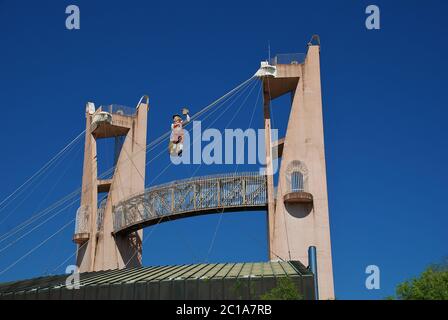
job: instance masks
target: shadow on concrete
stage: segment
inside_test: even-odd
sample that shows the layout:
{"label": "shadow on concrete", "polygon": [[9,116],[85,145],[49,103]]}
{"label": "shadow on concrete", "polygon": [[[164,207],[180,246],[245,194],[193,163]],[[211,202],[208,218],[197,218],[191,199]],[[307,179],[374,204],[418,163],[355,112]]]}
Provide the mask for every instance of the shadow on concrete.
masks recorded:
{"label": "shadow on concrete", "polygon": [[288,204],[289,203],[285,204],[285,207],[288,213],[292,216],[296,218],[304,218],[306,217],[312,212],[313,208],[313,204],[311,203],[302,203]]}

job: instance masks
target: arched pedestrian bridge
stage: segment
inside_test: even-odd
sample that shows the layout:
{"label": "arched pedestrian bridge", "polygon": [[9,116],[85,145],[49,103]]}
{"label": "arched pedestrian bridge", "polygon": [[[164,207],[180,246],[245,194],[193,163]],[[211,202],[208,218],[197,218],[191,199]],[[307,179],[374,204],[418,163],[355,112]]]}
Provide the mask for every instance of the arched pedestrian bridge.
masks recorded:
{"label": "arched pedestrian bridge", "polygon": [[220,212],[258,210],[265,210],[267,206],[266,177],[256,172],[240,173],[191,178],[149,188],[142,193],[121,202],[113,208],[114,220],[114,234],[125,234],[164,221],[173,220],[186,217]]}

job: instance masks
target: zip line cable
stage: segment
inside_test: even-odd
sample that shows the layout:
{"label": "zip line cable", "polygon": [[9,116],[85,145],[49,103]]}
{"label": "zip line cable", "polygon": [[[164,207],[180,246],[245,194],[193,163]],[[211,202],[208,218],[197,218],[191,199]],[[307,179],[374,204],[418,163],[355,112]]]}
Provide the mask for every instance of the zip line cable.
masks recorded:
{"label": "zip line cable", "polygon": [[[230,101],[234,93],[235,95],[235,101],[231,102],[229,106],[226,110],[245,92],[249,86],[248,85],[254,77],[252,77],[231,91],[231,94],[227,94],[217,100],[208,106],[202,109],[203,110],[207,108],[207,111],[211,109],[210,107],[212,104],[215,108],[202,120],[206,120],[208,118],[218,110],[217,106],[224,106],[225,103]],[[156,181],[158,177],[165,173],[168,168],[173,164],[169,163],[149,184],[151,184]],[[155,157],[149,160],[144,166],[147,166],[158,158],[162,155],[167,151],[163,150],[158,153]],[[150,149],[146,151],[147,153],[155,148],[163,142],[164,142],[166,138],[159,141],[155,144]],[[198,117],[195,115],[189,119],[191,120],[187,125],[192,122],[193,117],[196,118]],[[171,130],[165,134],[167,138],[171,132]],[[134,156],[139,153],[144,150],[141,150],[134,154]],[[131,160],[133,164],[133,162],[130,156],[126,161]],[[216,122],[215,120],[212,124]],[[239,92],[237,91],[242,90]],[[238,94],[235,93],[238,92]],[[204,112],[201,113],[204,114]]]}
{"label": "zip line cable", "polygon": [[77,254],[77,251],[81,250],[84,246],[88,244],[88,241],[86,241],[77,249],[79,250],[74,251],[72,254],[56,267],[57,268],[52,269],[51,273],[55,272],[57,270],[64,265],[74,256]]}
{"label": "zip line cable", "polygon": [[[58,210],[55,214],[38,225],[36,226],[31,230],[17,239],[9,245],[6,247],[0,250],[0,252],[4,251],[5,249],[9,247],[13,244],[17,242],[24,237],[29,234],[29,233],[53,218],[57,215],[58,215],[64,210],[71,206],[79,200],[79,196],[78,199],[77,199],[73,201],[67,206],[63,208]],[[0,239],[0,243],[1,243],[8,238],[25,228],[25,226],[22,227],[17,229],[13,229],[10,233],[5,236],[3,235]],[[63,175],[60,176],[58,180],[48,192],[45,198],[47,198],[50,193],[56,186],[57,185],[68,170],[69,167],[67,166]],[[42,215],[38,217],[37,217],[31,221],[28,225],[30,225],[35,221],[37,221],[39,217],[43,217],[46,215]],[[48,214],[52,212],[52,210],[51,209],[48,213]],[[40,203],[42,204],[45,199]]]}
{"label": "zip line cable", "polygon": [[4,241],[6,239],[10,237],[26,227],[37,219],[48,214],[53,210],[57,208],[76,196],[77,196],[79,191],[77,190],[57,201],[45,209],[39,212],[31,217],[30,218],[14,228],[10,231],[4,234],[0,237],[0,243]]}
{"label": "zip line cable", "polygon": [[[26,184],[34,178],[42,171],[46,170],[47,167],[63,153],[75,142],[87,131],[84,130],[56,155],[41,168],[41,169],[28,179],[20,186],[0,203],[0,207],[17,192],[23,188]],[[191,121],[192,121],[199,116],[218,104],[219,103],[232,95],[237,91],[243,87],[255,77],[253,76],[234,88],[224,95],[202,109],[197,113],[191,117]],[[165,133],[155,140],[147,145],[148,151],[160,144],[164,139],[170,135],[171,130]],[[116,167],[112,167],[103,174],[105,176],[113,171]],[[5,205],[3,208],[0,208],[0,212],[6,207]],[[77,192],[80,188],[76,190]]]}
{"label": "zip line cable", "polygon": [[[67,196],[58,201],[55,206],[50,206],[47,211],[45,208],[39,215],[39,213],[12,230],[5,234],[0,237],[0,243],[11,236],[15,234],[26,227],[37,219],[50,213],[53,209],[57,208],[60,203],[61,206],[64,202],[68,201],[75,196],[80,192],[81,188],[79,188]],[[243,84],[238,86],[230,92],[233,94],[227,94],[213,102],[213,103],[206,107],[209,111],[210,106],[215,106],[219,103],[225,101],[225,99],[230,98],[237,90],[236,89],[241,89],[244,85],[248,83],[246,80]],[[100,178],[107,175],[116,167],[112,167],[101,175],[100,174]],[[162,140],[156,144],[151,142],[148,146],[151,146],[155,147],[164,141]],[[154,159],[148,162],[151,163]],[[162,151],[159,155],[164,153]],[[212,112],[214,112],[218,109],[216,109]]]}
{"label": "zip line cable", "polygon": [[[5,240],[14,234],[23,229],[33,222],[38,218],[42,217],[43,215],[48,214],[59,206],[70,200],[72,198],[77,195],[80,190],[80,188],[67,196],[58,201],[53,205],[48,208],[43,210],[40,215],[35,216],[18,226],[19,228],[13,229],[13,232],[7,233],[6,237],[3,235],[0,242]],[[203,109],[197,114],[193,116],[195,119],[199,115],[204,113],[221,102],[230,97],[234,93],[248,83],[251,78],[235,88]],[[155,147],[163,141],[163,140],[159,138],[159,141],[155,141],[149,144],[149,146],[153,146]],[[107,174],[115,168],[112,168],[103,174]],[[170,131],[166,133],[170,134]]]}
{"label": "zip line cable", "polygon": [[[53,270],[56,270],[69,259],[74,256],[74,255],[76,252],[74,253],[60,265],[55,269]],[[236,114],[235,114],[231,121],[233,121],[233,118],[234,120]],[[251,122],[252,124],[253,115],[252,113]],[[1,274],[5,272],[6,271],[8,270],[3,270]],[[162,220],[161,219],[163,219],[163,217],[161,217],[161,218],[158,223]],[[242,104],[238,110],[239,113],[239,109],[240,111]],[[252,88],[251,92],[250,91],[249,96],[252,91],[253,89],[253,88]],[[258,95],[257,102],[259,97]],[[244,100],[247,100],[247,96],[246,99]],[[128,263],[130,261],[129,259]],[[159,144],[158,142],[157,144]],[[72,205],[71,203],[70,205]],[[145,240],[147,240],[146,238]],[[85,245],[84,243],[83,245]],[[17,262],[19,262],[18,260]],[[65,226],[64,227],[65,229]],[[219,226],[218,227],[219,229]]]}
{"label": "zip line cable", "polygon": [[[217,225],[214,236],[207,255],[206,262],[208,262],[209,256],[210,255],[213,248],[216,237],[221,223],[222,217],[224,210],[222,210],[220,214],[220,218]],[[251,127],[255,113],[256,109],[256,105],[257,105],[262,92],[262,86],[260,86],[260,90],[252,112],[251,118],[249,124],[249,128]],[[274,252],[270,246],[267,247],[269,247],[269,251],[282,261],[283,259]],[[232,122],[238,113],[239,109],[234,115],[230,122]],[[237,168],[234,173],[236,173],[239,165],[237,163]],[[258,239],[254,239],[257,240],[258,242]]]}
{"label": "zip line cable", "polygon": [[75,154],[71,155],[70,159],[66,162],[65,163],[63,171],[59,176],[51,188],[49,188],[47,193],[40,203],[38,207],[38,210],[42,209],[42,207],[44,204],[44,202],[48,199],[50,195],[53,191],[66,175],[72,167],[75,160],[78,160],[78,157],[83,149],[84,149],[83,146],[79,145],[75,147],[74,146],[74,150]]}
{"label": "zip line cable", "polygon": [[[231,104],[224,110],[221,113],[209,126],[209,127],[215,123],[228,109],[231,105],[233,105],[238,98],[245,92],[248,87],[247,86],[244,90],[239,93],[239,94]],[[157,222],[155,226],[150,230],[152,230],[149,236],[144,239],[142,245],[148,240],[150,235],[155,231],[160,223],[165,217],[162,216]],[[156,181],[158,177],[164,173],[172,164],[172,162],[170,162],[152,181],[152,182]],[[211,116],[211,115],[219,109],[215,109],[212,113],[208,114],[204,119],[204,120]],[[127,264],[135,257],[136,251],[131,258],[127,261],[125,265],[127,266]],[[194,176],[196,173],[202,165],[202,162],[201,165],[197,168],[193,174]],[[248,83],[246,80],[246,84]],[[196,141],[195,139],[193,143]],[[161,154],[160,152],[158,156]],[[239,87],[242,88],[242,86]]]}
{"label": "zip line cable", "polygon": [[[194,120],[207,111],[212,108],[224,99],[231,95],[243,87],[252,80],[254,79],[254,75],[236,87],[231,90],[227,93],[210,104],[202,109],[191,117],[191,118],[190,122],[195,121]],[[162,141],[166,138],[171,134],[171,129],[154,141],[147,146],[147,147],[151,148],[153,144],[158,144],[158,140],[162,140]]]}
{"label": "zip line cable", "polygon": [[[209,260],[210,255],[213,249],[219,229],[221,225],[222,220],[224,211],[224,207],[221,211],[215,230],[212,240],[209,247],[205,261],[207,263]],[[227,128],[229,123],[230,123],[234,120],[236,116],[240,111],[243,104],[245,103],[255,87],[256,86],[254,86],[247,97],[246,98],[240,106],[226,126],[226,130]],[[256,107],[257,104],[259,99],[259,95],[257,95],[257,99],[255,104],[254,104],[251,121],[250,120],[249,129],[252,124],[253,115],[254,115]],[[235,175],[238,170],[239,166],[239,163],[237,163],[236,170],[235,168],[234,175]]]}
{"label": "zip line cable", "polygon": [[[244,90],[240,92],[238,96],[235,99],[235,100],[230,103],[224,111],[220,113],[220,115],[207,127],[209,128],[221,118],[223,114],[225,114],[230,108],[247,90],[250,86],[248,85]],[[157,177],[152,180],[156,181],[158,177],[164,173],[172,164],[171,162],[170,164],[166,166],[164,170],[160,173],[159,173]],[[237,114],[255,87],[255,86],[250,90],[249,94],[244,101],[240,105],[237,112],[236,113]],[[202,166],[202,162],[195,170],[191,176],[190,177],[190,178],[194,176],[199,170]],[[204,120],[211,116],[217,110],[216,108],[213,112],[208,114],[204,119]],[[196,136],[196,140],[194,140],[192,144],[193,144],[197,141],[197,137]],[[231,121],[235,118],[235,114],[234,115]],[[170,218],[168,215],[167,219],[170,220]]]}
{"label": "zip line cable", "polygon": [[[65,152],[55,163],[49,170],[42,174],[43,179],[35,183],[33,187],[30,192],[27,192],[26,196],[12,209],[0,220],[0,225],[5,221],[28,199],[49,176],[54,169],[61,164],[64,159],[74,150],[76,150],[76,147],[72,147],[74,148],[69,151]],[[40,208],[48,197],[50,193],[60,181],[62,177],[67,172],[68,166],[64,170],[64,174],[59,176],[56,182],[54,183],[52,188],[46,192],[46,196],[41,200],[38,211]]]}
{"label": "zip line cable", "polygon": [[[230,103],[224,111],[209,125],[209,127],[211,126],[219,120],[221,116],[227,112],[230,108],[245,91],[246,93],[247,89],[251,86],[247,86],[231,104]],[[253,86],[249,93],[244,100],[240,105],[236,114],[238,113],[242,106],[250,95],[256,86]],[[169,168],[172,164],[173,163],[169,163],[165,168],[156,178],[154,178],[153,182]],[[201,167],[202,163],[196,169],[192,175],[193,177]],[[235,118],[235,113],[234,115],[231,121]],[[213,114],[209,114],[207,117],[211,116]],[[194,140],[193,143],[194,144],[197,140]]]}
{"label": "zip line cable", "polygon": [[0,202],[0,212],[9,205],[8,204],[4,205],[5,202],[7,201],[20,190],[37,176],[46,171],[51,164],[57,159],[74,143],[84,134],[86,130],[84,130],[75,138],[51,159],[42,167],[35,173],[30,177],[16,189],[4,199]]}
{"label": "zip line cable", "polygon": [[[74,197],[80,192],[81,188],[78,189],[66,196],[56,202],[19,225],[4,235],[0,236],[0,242],[2,242],[11,236],[22,230],[39,218],[50,213],[50,212]],[[55,156],[49,161],[37,172],[26,181],[0,203],[1,205],[8,201],[12,196],[25,187],[25,185],[43,172],[71,146],[77,140],[87,131],[85,130],[74,139]],[[223,101],[230,97],[252,80],[255,77],[251,77],[221,97],[202,109],[190,119],[195,119]],[[171,131],[168,132],[146,146],[151,150],[154,147],[158,146],[163,140],[163,139],[169,135]],[[113,167],[104,173],[104,176],[116,168]],[[2,208],[3,210],[8,204]],[[5,269],[2,273],[6,271]],[[28,233],[24,235],[30,234]]]}
{"label": "zip line cable", "polygon": [[[221,116],[227,112],[228,110],[236,101],[249,87],[248,85],[239,95],[226,109],[222,111],[218,117],[209,125],[209,127],[213,125],[215,122],[219,120]],[[149,236],[145,239],[143,239],[142,246],[148,239],[150,235],[152,235],[154,231],[163,219],[167,217],[162,216],[157,222],[155,226],[150,230],[152,230]],[[171,162],[151,181],[153,182],[169,168],[172,164],[172,162]],[[125,265],[127,266],[127,265],[135,256],[137,252],[134,252],[134,253],[128,260]],[[192,176],[194,176],[199,169],[202,165],[202,162],[200,165],[195,171]],[[243,83],[247,84],[251,82],[249,80],[253,80],[255,78],[253,77],[248,80]],[[205,119],[206,119],[213,114],[209,114]],[[253,86],[249,94],[250,96],[250,94],[254,88]],[[244,87],[240,85],[239,88],[240,88]],[[243,103],[244,105],[244,101],[241,105],[240,109]],[[196,141],[194,139],[193,143]],[[216,108],[214,112],[217,110]],[[247,96],[246,99],[244,100],[247,100]]]}
{"label": "zip line cable", "polygon": [[75,203],[79,201],[79,199],[75,199],[74,201],[70,203],[66,206],[59,210],[51,216],[21,236],[8,244],[8,245],[0,249],[0,253],[1,253],[18,242],[25,237],[41,226],[45,223],[51,220],[55,217],[61,214],[66,209],[73,205]]}
{"label": "zip line cable", "polygon": [[[240,96],[246,91],[249,86],[248,85],[251,81],[246,81],[245,80],[244,85],[239,85],[237,88],[242,91],[235,95],[236,96],[234,101],[232,101],[225,111],[229,109],[231,105],[233,105]],[[214,103],[220,99],[219,103],[222,103],[221,106],[224,106],[224,103],[229,102],[232,97],[232,95],[227,94],[225,95],[227,100],[221,98],[217,100],[212,104],[217,107],[219,104]],[[154,183],[157,179],[159,177],[173,164],[171,162],[148,184],[150,185]],[[163,150],[160,152],[153,158],[146,163],[146,167],[147,166],[166,152],[167,151]],[[204,118],[204,120],[205,120],[215,113],[215,112],[220,109],[216,108]],[[154,150],[159,144],[164,141],[162,140],[152,147]],[[236,93],[238,91],[233,90],[232,94]],[[209,127],[216,122],[215,120]],[[248,80],[253,80],[254,77],[253,77]],[[247,87],[243,89],[243,88],[246,84],[247,86]],[[190,120],[189,124],[193,122]],[[172,131],[168,131],[168,135],[170,132]],[[140,152],[137,152],[134,156],[138,153]],[[208,110],[210,109],[209,107]]]}
{"label": "zip line cable", "polygon": [[[235,99],[235,100],[230,103],[223,111],[218,117],[218,118],[213,121],[207,128],[211,127],[212,125],[216,123],[219,118],[233,106],[236,101],[246,92],[249,87],[249,85],[243,89],[242,90]],[[157,179],[160,176],[172,165],[171,161],[165,168],[162,172],[159,173],[157,177],[152,180],[150,184],[154,183]],[[214,114],[219,109],[215,109],[212,113],[208,114],[204,119],[205,120]],[[151,161],[155,160],[158,157],[166,151],[164,151],[155,156],[157,157],[151,160]],[[197,136],[196,139],[190,144],[194,145],[198,138]],[[202,162],[199,167],[199,169],[202,165]],[[196,170],[195,174],[198,171]]]}
{"label": "zip line cable", "polygon": [[[290,245],[287,223],[288,216],[286,215],[284,211],[283,212],[283,219],[285,231],[287,246],[289,258],[289,260],[291,260],[291,256]],[[269,78],[267,78],[268,92],[270,105],[272,102],[271,90]],[[278,186],[278,193],[281,194],[282,186],[280,182],[280,177],[279,175],[277,180]],[[269,113],[271,113],[272,121],[271,129],[274,125],[274,115],[273,111]],[[273,227],[275,233],[275,224]],[[274,173],[271,174],[274,175]]]}
{"label": "zip line cable", "polygon": [[[7,211],[7,213],[0,221],[0,226],[21,207],[28,199],[42,184],[45,180],[49,178],[50,174],[61,162],[63,158],[67,156],[70,152],[66,152],[62,157],[55,162],[53,166],[44,172],[42,172],[41,178],[32,182],[26,187],[21,191],[25,191],[27,188],[32,187],[24,196],[14,207]],[[14,200],[18,200],[17,198],[20,194],[19,192]],[[46,199],[48,196],[49,192],[47,192]],[[8,205],[12,204],[14,202],[10,202]],[[43,201],[41,201],[42,206]],[[11,230],[7,231],[10,232]]]}
{"label": "zip line cable", "polygon": [[75,221],[75,218],[71,220],[57,231],[40,243],[32,249],[18,259],[13,263],[11,264],[6,268],[1,271],[0,272],[0,276],[2,275],[20,262],[31,254],[42,246],[51,239],[58,234]]}
{"label": "zip line cable", "polygon": [[[214,102],[213,105],[217,107],[221,102],[221,106],[222,106],[231,99],[233,93],[235,93],[239,90],[233,90],[232,94],[227,94]],[[148,161],[145,165],[146,166],[147,166],[153,161],[160,157],[161,155],[165,154],[165,150],[164,150],[159,153],[152,159]],[[247,81],[246,81],[237,87],[237,88],[243,90],[244,85],[248,85],[253,78],[251,78]],[[128,158],[132,163],[141,177],[143,178],[142,174],[139,171],[135,165],[131,157],[128,156]],[[206,120],[208,118],[218,110],[216,107],[212,112],[207,115],[202,121]],[[164,142],[164,139],[154,145],[152,149],[147,150],[147,153],[148,152],[154,149],[163,142]],[[190,118],[190,122],[188,124],[193,122],[195,117],[196,118],[197,118],[197,114],[196,114]],[[238,99],[244,91],[242,91],[238,93],[239,95],[234,99]],[[165,172],[167,168],[157,175],[159,176]],[[171,133],[171,131],[168,131],[165,135]],[[124,149],[127,155],[129,155],[127,151]],[[205,114],[204,113],[202,109],[201,114]],[[245,91],[248,87],[248,86],[244,89]],[[207,111],[210,109],[208,107]],[[226,97],[223,99],[221,98]],[[207,106],[210,107],[211,105]]]}

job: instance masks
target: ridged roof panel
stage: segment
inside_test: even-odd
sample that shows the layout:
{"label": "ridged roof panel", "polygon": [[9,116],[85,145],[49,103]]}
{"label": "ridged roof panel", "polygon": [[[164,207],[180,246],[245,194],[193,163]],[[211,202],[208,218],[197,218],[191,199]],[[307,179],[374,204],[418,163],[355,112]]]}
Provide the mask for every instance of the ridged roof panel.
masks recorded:
{"label": "ridged roof panel", "polygon": [[[194,264],[190,265],[159,266],[147,267],[128,269],[101,271],[80,274],[80,281],[82,287],[106,285],[116,285],[128,283],[162,281],[208,280],[213,279],[227,279],[261,277],[308,276],[312,273],[299,262],[295,261],[287,262],[283,261],[279,262],[243,263]],[[0,284],[0,293],[6,293],[54,288],[61,288],[65,287],[65,281],[68,275],[56,275]]]}

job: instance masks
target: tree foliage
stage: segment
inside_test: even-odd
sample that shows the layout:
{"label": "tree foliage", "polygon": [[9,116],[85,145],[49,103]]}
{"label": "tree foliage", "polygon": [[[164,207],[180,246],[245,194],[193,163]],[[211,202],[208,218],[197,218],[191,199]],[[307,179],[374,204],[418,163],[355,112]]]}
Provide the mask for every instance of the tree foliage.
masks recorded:
{"label": "tree foliage", "polygon": [[402,283],[397,286],[396,291],[397,299],[402,300],[448,300],[448,264],[445,263],[440,265],[434,265],[429,267],[418,277]]}
{"label": "tree foliage", "polygon": [[289,278],[279,278],[277,281],[277,286],[272,289],[259,297],[262,300],[303,300],[302,296],[300,295],[296,286],[293,281]]}

